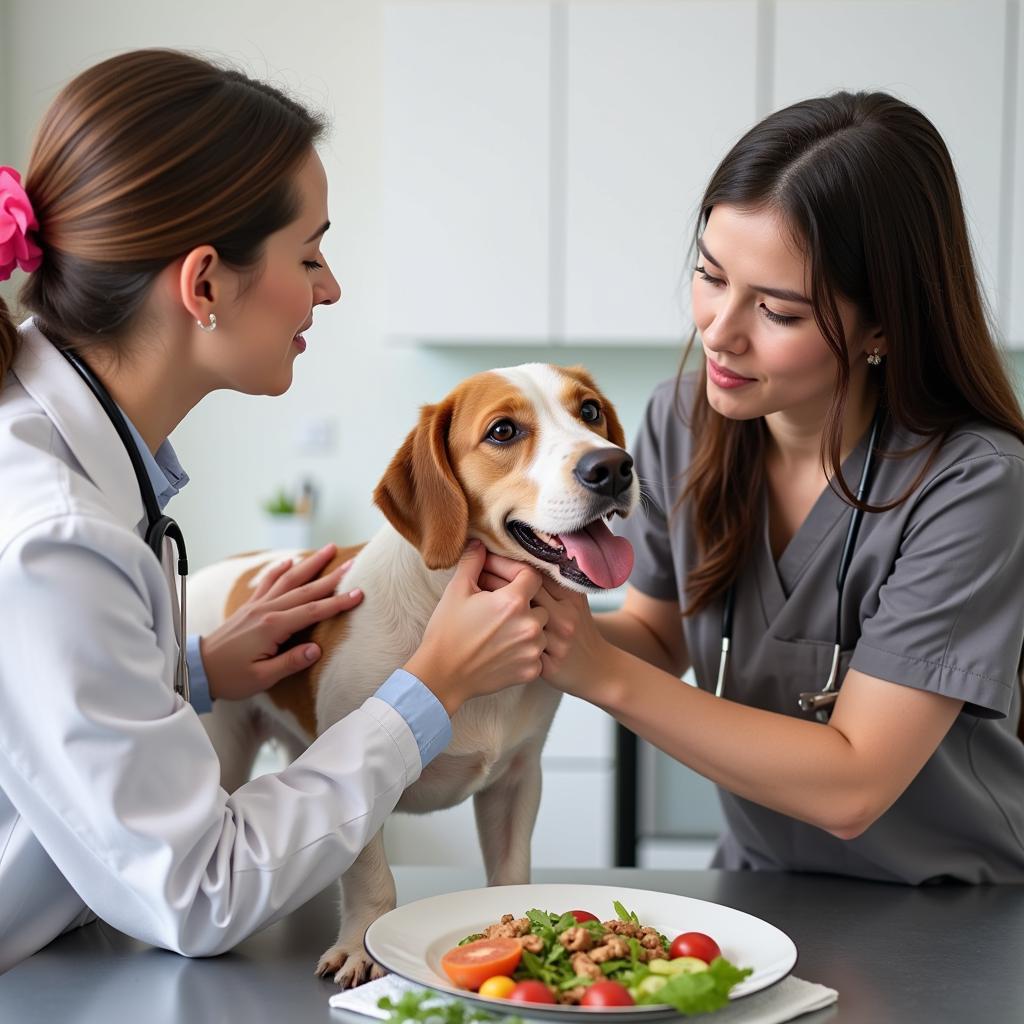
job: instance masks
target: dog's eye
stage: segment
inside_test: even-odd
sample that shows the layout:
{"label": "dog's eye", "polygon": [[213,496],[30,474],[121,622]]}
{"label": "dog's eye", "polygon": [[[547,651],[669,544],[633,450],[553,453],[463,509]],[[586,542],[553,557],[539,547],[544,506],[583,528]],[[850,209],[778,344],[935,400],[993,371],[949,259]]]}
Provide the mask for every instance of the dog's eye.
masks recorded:
{"label": "dog's eye", "polygon": [[599,404],[593,400],[587,400],[581,405],[580,415],[584,422],[591,423],[595,423],[599,421],[601,417],[601,409]]}
{"label": "dog's eye", "polygon": [[515,423],[508,419],[502,419],[493,425],[488,432],[486,439],[501,443],[507,442],[513,439],[517,434],[517,429]]}

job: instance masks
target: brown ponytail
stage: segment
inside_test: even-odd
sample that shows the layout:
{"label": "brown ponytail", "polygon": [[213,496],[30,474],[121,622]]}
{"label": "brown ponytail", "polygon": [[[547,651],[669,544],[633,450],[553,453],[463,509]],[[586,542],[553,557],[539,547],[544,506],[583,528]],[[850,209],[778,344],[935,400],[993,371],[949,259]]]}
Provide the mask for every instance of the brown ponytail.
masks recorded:
{"label": "brown ponytail", "polygon": [[[978,418],[1024,439],[1024,419],[988,323],[978,283],[961,198],[951,158],[939,132],[920,111],[885,93],[844,93],[803,101],[768,116],[738,141],[713,174],[701,204],[699,234],[716,204],[778,211],[809,256],[813,314],[837,364],[836,388],[823,430],[821,460],[833,486],[852,506],[859,504],[839,468],[850,365],[835,296],[852,301],[865,322],[879,325],[889,345],[879,400],[885,403],[890,422],[936,442],[965,421]],[[752,494],[764,487],[764,421],[729,420],[711,408],[701,385],[690,423],[695,453],[676,509],[685,504],[696,537],[698,561],[686,580],[687,615],[710,605],[734,580],[760,524]],[[917,481],[906,493],[887,505],[862,505],[868,512],[892,508],[916,489]]]}
{"label": "brown ponytail", "polygon": [[[128,330],[143,304],[155,276],[172,261],[200,244],[211,244],[230,267],[258,273],[265,239],[298,216],[298,200],[290,178],[325,130],[324,120],[275,88],[187,53],[160,48],[123,53],[89,68],[67,84],[49,107],[37,131],[24,184],[40,226],[38,236],[44,260],[20,291],[20,301],[51,339],[63,343],[117,342]],[[13,361],[18,338],[5,306],[0,303],[0,382]]]}

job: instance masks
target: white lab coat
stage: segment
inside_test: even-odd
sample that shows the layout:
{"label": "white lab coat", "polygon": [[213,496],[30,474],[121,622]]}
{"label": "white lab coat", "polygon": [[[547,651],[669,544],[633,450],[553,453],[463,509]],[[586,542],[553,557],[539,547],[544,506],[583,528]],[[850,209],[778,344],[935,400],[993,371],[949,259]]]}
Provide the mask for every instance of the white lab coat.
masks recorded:
{"label": "white lab coat", "polygon": [[215,955],[304,902],[345,871],[422,769],[417,743],[403,716],[377,697],[332,727],[286,770],[251,781],[230,795],[220,787],[218,761],[198,716],[172,689],[177,647],[173,585],[144,542],[144,511],[131,463],[113,427],[75,371],[30,321],[21,327],[22,349],[0,395],[0,973],[94,914],[138,939],[189,955]]}

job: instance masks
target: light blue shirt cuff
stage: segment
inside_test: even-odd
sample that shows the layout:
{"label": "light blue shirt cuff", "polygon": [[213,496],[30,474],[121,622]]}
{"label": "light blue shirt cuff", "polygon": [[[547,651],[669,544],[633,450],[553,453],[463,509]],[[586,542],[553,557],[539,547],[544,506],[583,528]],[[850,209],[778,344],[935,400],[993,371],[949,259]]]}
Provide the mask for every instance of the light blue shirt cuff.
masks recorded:
{"label": "light blue shirt cuff", "polygon": [[200,651],[200,635],[191,633],[187,638],[186,647],[186,659],[189,675],[190,703],[197,713],[205,713],[212,710],[212,700],[209,690],[209,683],[203,663]]}
{"label": "light blue shirt cuff", "polygon": [[373,695],[392,706],[405,720],[413,733],[419,748],[423,769],[449,744],[452,734],[450,719],[442,704],[420,679],[402,669],[397,669]]}

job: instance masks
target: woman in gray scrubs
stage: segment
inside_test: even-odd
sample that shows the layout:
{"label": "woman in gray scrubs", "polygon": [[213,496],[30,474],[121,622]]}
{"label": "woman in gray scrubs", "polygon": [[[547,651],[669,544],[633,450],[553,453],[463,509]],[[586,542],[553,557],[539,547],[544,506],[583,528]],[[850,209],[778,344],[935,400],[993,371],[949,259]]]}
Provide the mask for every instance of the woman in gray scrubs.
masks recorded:
{"label": "woman in gray scrubs", "polygon": [[[970,882],[1024,881],[1024,743],[1016,736],[1022,698],[1018,678],[1024,637],[1024,421],[984,315],[954,169],[938,132],[918,111],[884,94],[839,94],[798,104],[769,116],[739,141],[717,169],[702,200],[692,287],[694,324],[705,358],[701,371],[660,385],[650,400],[633,452],[646,503],[620,530],[635,547],[636,561],[622,610],[592,619],[584,598],[555,587],[538,598],[552,613],[543,676],[550,683],[604,707],[629,728],[718,784],[727,823],[716,867],[820,871],[915,884],[949,878]],[[831,669],[838,614],[838,699],[819,716],[798,707],[798,693],[822,689]],[[853,505],[865,509],[839,603],[837,577]],[[717,698],[724,605],[734,595],[729,659]],[[873,422],[880,428],[866,499],[855,501]],[[692,665],[699,688],[680,685],[679,676]]]}

